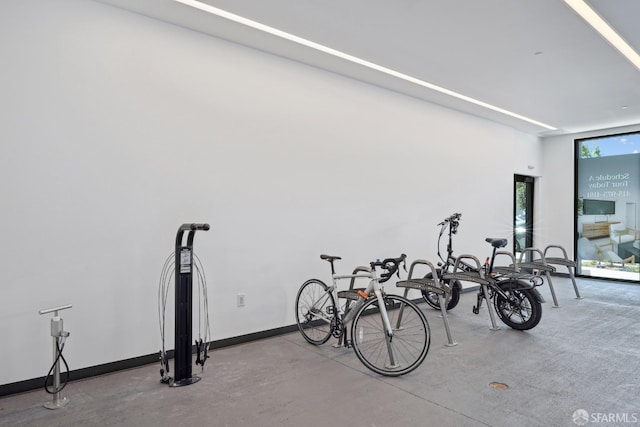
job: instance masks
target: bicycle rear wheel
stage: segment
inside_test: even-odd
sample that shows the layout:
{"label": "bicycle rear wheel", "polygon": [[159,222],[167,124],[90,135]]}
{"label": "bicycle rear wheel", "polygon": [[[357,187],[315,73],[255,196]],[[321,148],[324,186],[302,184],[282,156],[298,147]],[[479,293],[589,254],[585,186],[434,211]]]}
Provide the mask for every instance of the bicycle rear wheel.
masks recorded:
{"label": "bicycle rear wheel", "polygon": [[403,297],[395,295],[385,295],[384,300],[386,309],[392,329],[392,336],[388,337],[382,319],[377,298],[371,298],[359,309],[354,318],[351,330],[352,344],[357,356],[366,367],[379,374],[387,376],[399,376],[410,372],[419,366],[426,357],[430,343],[430,330],[426,317],[414,303]]}
{"label": "bicycle rear wheel", "polygon": [[519,330],[528,330],[533,328],[538,324],[541,319],[542,313],[542,306],[529,289],[514,289],[504,286],[502,290],[508,298],[506,300],[501,294],[496,293],[494,300],[494,306],[497,313],[502,322],[514,329]]}
{"label": "bicycle rear wheel", "polygon": [[299,329],[304,338],[310,343],[316,345],[320,345],[326,342],[332,334],[331,322],[336,314],[335,302],[331,291],[328,286],[316,279],[312,279],[305,282],[300,288],[296,298],[296,321]]}

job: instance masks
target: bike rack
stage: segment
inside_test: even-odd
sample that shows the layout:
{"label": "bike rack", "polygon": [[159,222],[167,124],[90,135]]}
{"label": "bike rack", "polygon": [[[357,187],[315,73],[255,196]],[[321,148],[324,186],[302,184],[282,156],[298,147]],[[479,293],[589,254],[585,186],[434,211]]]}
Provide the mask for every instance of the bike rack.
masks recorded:
{"label": "bike rack", "polygon": [[[519,267],[530,270],[536,275],[544,274],[548,282],[554,303],[553,307],[558,308],[559,306],[553,285],[549,274],[556,271],[555,267],[549,264],[548,264],[542,251],[536,248],[524,248],[521,253],[518,264]],[[524,260],[528,259],[528,261]]]}
{"label": "bike rack", "polygon": [[508,275],[512,275],[520,273],[520,269],[516,261],[516,259],[513,253],[508,251],[496,251],[494,260],[501,256],[507,256],[511,262],[507,266],[501,265],[495,265],[494,263],[493,271],[502,274]]}
{"label": "bike rack", "polygon": [[[575,269],[577,265],[575,261],[568,259],[566,251],[561,245],[550,245],[545,248],[544,252],[544,256],[547,264],[559,265],[567,267],[574,289],[576,295],[576,299],[583,299],[580,294],[575,278]],[[558,257],[548,257],[547,252],[551,249],[558,249],[562,252],[563,256],[562,258]],[[548,279],[551,287],[551,280],[549,276]]]}
{"label": "bike rack", "polygon": [[[575,274],[576,262],[568,258],[566,251],[562,246],[556,245],[550,245],[545,248],[544,252],[534,248],[527,248],[521,253],[519,265],[525,268],[544,273],[550,288],[554,302],[553,308],[561,307],[559,306],[550,274],[556,271],[555,265],[559,265],[567,267],[574,289],[576,295],[576,299],[583,299],[580,294],[575,278]],[[547,254],[551,249],[559,249],[562,253],[563,257],[548,257]],[[531,257],[531,261],[521,262],[526,252],[530,252],[533,254],[539,254],[538,258]]]}
{"label": "bike rack", "polygon": [[[491,307],[489,295],[487,286],[495,281],[484,276],[480,261],[473,255],[464,254],[457,257],[455,263],[453,272],[445,273],[442,276],[443,279],[447,279],[451,281],[457,280],[478,283],[481,287],[486,303],[492,325],[490,330],[500,330],[500,328],[496,322],[495,315]],[[476,265],[476,271],[463,271],[458,265],[464,265],[464,259],[470,259],[474,261]]]}
{"label": "bike rack", "polygon": [[[433,292],[437,295],[448,341],[446,346],[453,346],[457,345],[452,336],[449,325],[446,307],[448,305],[451,295],[451,287],[447,284],[439,280],[436,269],[430,261],[417,259],[411,264],[407,280],[396,282],[397,287],[405,288],[404,297],[406,298],[410,289],[415,289]],[[427,265],[431,270],[431,278],[412,278],[414,267],[417,265]],[[399,324],[402,317],[402,311],[404,307],[402,307],[396,328],[400,328]]]}
{"label": "bike rack", "polygon": [[493,271],[503,276],[507,276],[512,279],[519,280],[530,280],[532,276],[531,273],[520,271],[521,264],[517,263],[514,254],[510,252],[506,251],[497,251],[495,255],[497,259],[499,255],[508,256],[511,262],[508,266],[498,266],[494,265]]}
{"label": "bike rack", "polygon": [[[347,311],[352,301],[358,300],[361,296],[356,292],[363,291],[367,288],[354,288],[356,278],[367,278],[363,276],[357,277],[351,277],[349,289],[344,291],[340,291],[337,293],[339,298],[345,298],[347,301],[345,307],[345,312]],[[356,275],[361,272],[371,273],[371,268],[364,266],[358,266],[353,270],[352,275]],[[346,333],[339,338],[338,343],[333,346],[336,348],[341,347],[346,339]]]}
{"label": "bike rack", "polygon": [[[543,252],[536,248],[526,248],[521,252],[518,264],[519,267],[533,271],[537,275],[544,274],[548,282],[554,303],[553,308],[559,308],[557,297],[551,280],[550,273],[555,272],[556,268],[548,262]],[[530,254],[530,261],[524,261],[526,254]],[[536,254],[539,256],[536,258]]]}

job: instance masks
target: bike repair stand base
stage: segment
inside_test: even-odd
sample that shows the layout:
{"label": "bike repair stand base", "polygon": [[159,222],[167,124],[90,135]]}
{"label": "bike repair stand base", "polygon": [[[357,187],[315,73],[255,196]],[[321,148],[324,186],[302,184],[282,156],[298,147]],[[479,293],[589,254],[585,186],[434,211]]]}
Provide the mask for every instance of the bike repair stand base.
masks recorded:
{"label": "bike repair stand base", "polygon": [[[174,378],[169,384],[170,388],[190,385],[199,381],[200,377],[192,375],[193,352],[192,347],[192,305],[193,261],[193,241],[196,230],[206,231],[210,229],[209,224],[197,224],[191,223],[180,226],[177,233],[175,248],[175,327]],[[183,237],[186,230],[188,233],[186,245],[183,245]]]}
{"label": "bike repair stand base", "polygon": [[[44,407],[51,410],[60,409],[66,407],[70,400],[66,397],[61,398],[58,396],[57,398],[55,394],[54,393],[54,397],[51,402],[47,402],[42,406]],[[55,393],[58,394],[60,393]]]}
{"label": "bike repair stand base", "polygon": [[195,383],[201,380],[201,378],[195,375],[192,375],[191,377],[178,381],[171,381],[169,384],[170,387],[180,387],[190,385]]}
{"label": "bike repair stand base", "polygon": [[[64,332],[63,327],[63,322],[62,318],[58,316],[58,311],[64,310],[72,307],[72,305],[67,305],[63,306],[57,307],[38,311],[40,315],[51,313],[55,313],[51,320],[51,335],[53,339],[53,358],[54,362],[53,377],[53,386],[55,390],[60,390],[60,360],[58,356],[58,340],[64,337],[68,336],[68,332]],[[68,397],[61,397],[59,391],[56,391],[53,395],[52,401],[43,404],[44,407],[52,410],[64,408],[68,405],[69,401]]]}

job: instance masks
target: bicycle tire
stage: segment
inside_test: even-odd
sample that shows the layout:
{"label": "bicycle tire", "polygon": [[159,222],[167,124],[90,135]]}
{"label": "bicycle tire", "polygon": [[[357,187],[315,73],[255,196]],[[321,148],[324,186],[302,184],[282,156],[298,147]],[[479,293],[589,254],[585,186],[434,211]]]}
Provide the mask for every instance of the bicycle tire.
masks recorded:
{"label": "bicycle tire", "polygon": [[[351,329],[352,345],[357,356],[364,365],[372,371],[385,376],[398,376],[406,374],[417,368],[424,360],[428,352],[430,344],[430,331],[428,322],[423,312],[412,301],[397,295],[384,295],[384,302],[393,331],[393,335],[390,343],[394,357],[395,366],[391,366],[387,344],[387,336],[378,307],[378,299],[374,297],[365,302],[359,309],[354,318]],[[396,327],[403,306],[400,328]]]}
{"label": "bicycle tire", "polygon": [[512,289],[505,285],[502,290],[509,298],[509,300],[505,299],[501,294],[496,293],[493,301],[496,312],[503,323],[512,328],[518,330],[528,330],[533,328],[538,324],[541,319],[542,313],[542,308],[541,304],[529,289]]}
{"label": "bicycle tire", "polygon": [[[454,280],[453,285],[451,289],[451,297],[447,306],[447,311],[448,311],[456,307],[459,301],[462,287],[459,280]],[[440,310],[440,305],[437,294],[431,291],[423,290],[422,293],[423,298],[428,305],[437,310]],[[429,273],[424,277],[429,279],[432,278],[432,273]],[[450,281],[446,279],[445,283],[450,283]],[[437,274],[440,274],[439,270]]]}
{"label": "bicycle tire", "polygon": [[305,282],[300,288],[296,297],[296,321],[300,332],[307,342],[316,345],[320,345],[326,342],[332,336],[332,321],[336,313],[335,300],[328,286],[321,281],[316,279],[312,279]]}

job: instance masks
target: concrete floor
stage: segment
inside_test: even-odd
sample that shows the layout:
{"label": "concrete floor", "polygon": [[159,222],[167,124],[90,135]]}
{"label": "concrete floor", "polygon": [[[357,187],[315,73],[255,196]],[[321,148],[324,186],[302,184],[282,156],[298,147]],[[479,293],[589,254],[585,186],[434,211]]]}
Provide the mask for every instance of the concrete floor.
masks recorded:
{"label": "concrete floor", "polygon": [[[425,362],[414,372],[399,378],[382,377],[369,371],[359,362],[352,349],[334,348],[330,343],[317,347],[307,344],[298,332],[213,351],[200,382],[187,387],[171,388],[159,383],[159,365],[152,365],[70,383],[62,393],[71,400],[67,408],[51,411],[40,406],[50,398],[41,390],[0,399],[0,426],[7,426],[206,426],[318,426],[347,424],[351,427],[414,426],[546,426],[575,426],[572,416],[576,410],[583,409],[589,413],[589,425],[611,426],[640,424],[640,286],[582,279],[577,280],[584,300],[575,300],[569,278],[553,278],[561,308],[553,308],[547,285],[540,290],[547,300],[540,325],[528,332],[518,332],[503,325],[500,331],[491,331],[486,307],[477,316],[471,313],[476,293],[463,293],[460,303],[449,315],[453,335],[459,345],[448,348],[442,321],[437,312],[422,304],[430,323],[432,335],[431,347]],[[507,390],[491,388],[492,381],[509,385]]]}

